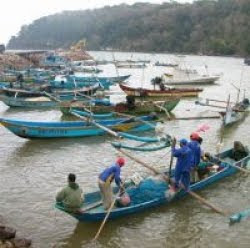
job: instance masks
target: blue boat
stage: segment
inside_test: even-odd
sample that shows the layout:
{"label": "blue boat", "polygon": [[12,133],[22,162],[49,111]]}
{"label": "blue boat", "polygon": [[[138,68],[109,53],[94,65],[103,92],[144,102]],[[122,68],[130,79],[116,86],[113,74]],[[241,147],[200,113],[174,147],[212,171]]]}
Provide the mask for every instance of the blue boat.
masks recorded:
{"label": "blue boat", "polygon": [[[131,204],[126,207],[119,207],[113,208],[109,215],[109,219],[119,218],[120,217],[144,211],[148,209],[156,207],[160,205],[167,204],[178,199],[182,198],[188,194],[186,191],[182,190],[177,193],[174,197],[170,197],[168,193],[169,187],[168,182],[164,181],[154,180],[148,178],[141,181],[138,185],[131,188],[125,191],[130,195],[131,200]],[[82,213],[70,213],[66,211],[61,203],[56,203],[55,207],[69,214],[73,217],[80,221],[100,221],[104,219],[107,213],[103,206],[99,203],[101,199],[100,192],[96,190],[96,192],[85,194],[85,200],[82,206]],[[198,182],[191,185],[191,191],[197,191],[207,187],[212,184],[236,173],[238,170],[237,168],[230,166],[230,163],[226,161],[232,150],[232,149],[217,155],[221,161],[220,170],[216,172],[212,173],[206,178]],[[237,162],[235,160],[233,165],[238,166],[245,166],[250,159],[250,155]],[[117,188],[114,188],[114,192],[118,192]],[[153,187],[144,187],[150,185]],[[172,176],[174,171],[171,172]]]}
{"label": "blue boat", "polygon": [[[97,127],[90,121],[78,121],[56,122],[44,122],[24,121],[4,118],[0,118],[0,123],[10,131],[19,137],[32,139],[33,138],[67,138],[78,137],[97,136],[106,134],[106,131]],[[128,132],[126,131],[136,132],[152,130],[152,126],[156,123],[153,120],[156,118],[152,116],[142,116],[144,117],[130,118],[121,118],[117,119],[96,121],[96,123],[108,128],[114,131],[121,132]],[[141,121],[148,121],[148,124]]]}
{"label": "blue boat", "polygon": [[62,80],[58,80],[50,81],[50,85],[55,88],[65,88],[70,89],[79,87],[83,87],[90,86],[96,83],[99,83],[102,88],[105,89],[109,89],[110,87],[118,82],[122,82],[129,78],[131,76],[129,75],[114,77],[101,77],[87,76],[81,77],[73,75],[69,75],[64,77],[63,76]]}
{"label": "blue boat", "polygon": [[69,105],[70,103],[76,101],[80,101],[85,104],[89,106],[90,102],[95,102],[95,99],[91,100],[91,101],[81,96],[73,96],[71,95],[67,96],[55,97],[51,94],[50,97],[41,96],[37,97],[15,97],[1,96],[0,101],[1,101],[5,104],[10,107],[28,108],[41,109],[45,109],[59,107],[62,103],[66,103],[66,101]]}
{"label": "blue boat", "polygon": [[78,93],[87,95],[91,95],[95,93],[100,87],[100,86],[99,82],[90,86],[86,86],[78,88],[70,89],[59,89],[48,86],[36,88],[9,88],[3,87],[2,90],[3,95],[10,97],[34,97],[45,96],[47,95],[43,92],[49,92],[50,94],[54,94],[59,97],[60,96],[74,96]]}

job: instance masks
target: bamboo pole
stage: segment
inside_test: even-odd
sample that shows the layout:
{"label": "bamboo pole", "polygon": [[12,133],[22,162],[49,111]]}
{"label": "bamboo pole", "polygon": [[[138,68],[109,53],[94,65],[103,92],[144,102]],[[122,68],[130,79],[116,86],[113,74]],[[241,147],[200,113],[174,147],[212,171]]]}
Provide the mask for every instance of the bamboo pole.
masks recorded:
{"label": "bamboo pole", "polygon": [[151,124],[149,121],[145,121],[140,118],[139,118],[136,116],[128,114],[121,113],[113,111],[112,113],[116,113],[114,114],[118,115],[131,118],[137,118],[137,120],[145,124],[146,124],[154,129],[155,129],[155,125]]}
{"label": "bamboo pole", "polygon": [[59,98],[52,95],[45,91],[43,91],[44,94],[53,100],[57,102],[62,102]]}
{"label": "bamboo pole", "polygon": [[[134,157],[128,153],[120,149],[116,148],[117,149],[123,154],[130,158],[132,160],[142,165],[152,171],[156,174],[161,174],[166,181],[171,181],[169,182],[174,183],[173,180],[164,174],[163,174],[159,171],[152,167],[146,163],[142,161],[135,157]],[[212,209],[216,212],[225,216],[227,215],[224,211],[218,208],[207,201],[207,200],[200,196],[196,193],[192,191],[187,191],[187,193],[196,199],[203,204]],[[184,186],[182,185],[181,186],[184,190]]]}
{"label": "bamboo pole", "polygon": [[102,125],[101,125],[93,120],[88,119],[75,113],[72,111],[70,111],[71,114],[85,121],[89,121],[94,125],[99,128],[105,131],[111,135],[116,137],[121,138],[121,136],[119,134],[112,130]]}

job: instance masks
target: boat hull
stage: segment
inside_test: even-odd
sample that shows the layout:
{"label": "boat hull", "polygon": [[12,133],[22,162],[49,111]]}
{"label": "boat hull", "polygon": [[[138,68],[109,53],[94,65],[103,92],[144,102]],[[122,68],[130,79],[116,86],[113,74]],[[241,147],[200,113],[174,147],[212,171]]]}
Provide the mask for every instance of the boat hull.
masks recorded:
{"label": "boat hull", "polygon": [[[135,205],[130,206],[121,208],[115,208],[110,212],[109,219],[113,219],[144,211],[151,208],[161,205],[165,204],[169,204],[171,202],[182,198],[188,194],[186,191],[182,190],[176,194],[173,198],[166,197],[166,196],[158,198]],[[197,191],[202,189],[223,179],[236,173],[239,170],[231,166],[225,161],[225,167],[220,171],[198,182],[191,185],[190,189],[193,191]],[[101,206],[96,209],[87,211],[81,214],[70,214],[79,221],[100,221],[104,219],[107,213]],[[94,201],[100,201],[101,197],[99,192],[94,192],[86,195],[86,199],[93,197]],[[239,166],[244,165],[250,160],[250,155],[240,161],[233,164]],[[218,155],[222,159],[226,157],[232,150],[229,150],[225,152]],[[63,211],[65,211],[63,207],[59,204],[55,204],[57,208]],[[170,186],[166,183],[166,189]]]}
{"label": "boat hull", "polygon": [[[98,136],[106,134],[106,131],[97,127],[90,123],[86,122],[71,122],[34,122],[22,121],[7,119],[1,119],[0,121],[3,126],[16,135],[23,138],[34,139],[62,138],[85,137],[94,136]],[[106,120],[98,122],[100,124],[114,131],[119,132],[138,132],[152,130],[154,122],[151,122],[152,118],[150,117],[142,117],[142,120],[149,121],[149,124],[146,124],[140,121],[135,121],[128,119],[124,119]]]}
{"label": "boat hull", "polygon": [[[138,102],[139,103],[135,103],[135,107],[131,108],[125,103],[116,104],[115,106],[109,106],[99,105],[91,106],[91,108],[92,112],[97,113],[102,113],[115,112],[133,114],[140,114],[154,112],[160,113],[164,111],[151,103],[153,102],[146,102],[142,103]],[[60,109],[62,113],[66,115],[70,114],[70,110],[78,110],[83,111],[86,109],[84,108],[89,108],[89,106],[83,103],[79,102],[69,103],[65,102],[65,103],[60,104]],[[174,99],[170,100],[164,101],[158,104],[169,112],[171,112],[178,104],[180,100],[181,99]]]}
{"label": "boat hull", "polygon": [[220,77],[219,76],[216,76],[212,77],[203,77],[195,79],[185,80],[173,80],[165,81],[164,84],[169,85],[211,85],[215,83]]}
{"label": "boat hull", "polygon": [[204,90],[197,88],[177,88],[165,90],[153,90],[141,88],[135,88],[127,86],[120,84],[120,88],[129,96],[132,96],[143,99],[147,99],[154,100],[154,99],[159,100],[163,100],[167,98],[182,97],[194,97],[198,96],[198,94]]}

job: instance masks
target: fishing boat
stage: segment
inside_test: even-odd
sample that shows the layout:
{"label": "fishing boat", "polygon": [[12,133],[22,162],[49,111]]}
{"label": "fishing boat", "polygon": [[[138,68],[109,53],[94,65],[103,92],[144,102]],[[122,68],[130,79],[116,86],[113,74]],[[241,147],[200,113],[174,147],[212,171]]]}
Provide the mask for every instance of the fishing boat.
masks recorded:
{"label": "fishing boat", "polygon": [[[229,126],[241,120],[246,116],[248,108],[249,108],[250,104],[249,99],[245,98],[241,101],[234,102],[230,102],[230,97],[229,95],[228,101],[225,101],[213,99],[205,99],[205,101],[199,100],[195,102],[197,104],[203,106],[213,107],[221,109],[223,109],[223,111],[219,111],[219,113],[222,119],[222,124],[224,127]],[[219,103],[223,103],[221,105],[217,104]],[[216,101],[216,104],[212,103]],[[224,105],[227,104],[226,106]]]}
{"label": "fishing boat", "polygon": [[67,101],[68,102],[81,101],[86,103],[84,104],[88,104],[89,100],[84,97],[80,96],[73,96],[71,95],[67,96],[55,97],[51,94],[50,97],[43,96],[33,97],[15,97],[1,96],[0,99],[4,104],[10,107],[32,108],[37,109],[45,109],[59,107],[61,102]]}
{"label": "fishing boat", "polygon": [[50,85],[54,88],[66,88],[68,89],[91,86],[97,83],[99,83],[105,90],[110,88],[110,87],[118,82],[122,82],[129,78],[131,76],[129,75],[120,76],[114,77],[101,77],[87,76],[81,77],[72,75],[68,75],[63,77],[62,77],[58,80],[50,81]]}
{"label": "fishing boat", "polygon": [[79,72],[90,73],[99,73],[103,71],[103,70],[100,69],[96,67],[92,66],[86,66],[80,65],[78,66],[74,66],[72,67],[73,71]]}
{"label": "fishing boat", "polygon": [[83,111],[87,109],[91,108],[91,111],[95,113],[102,113],[115,112],[131,114],[140,114],[153,112],[160,113],[164,113],[164,109],[168,112],[170,112],[177,106],[180,101],[180,98],[174,98],[163,101],[137,101],[132,103],[124,102],[118,103],[114,105],[110,104],[110,102],[106,103],[102,101],[99,104],[97,100],[95,104],[90,105],[85,103],[81,101],[67,102],[62,102],[60,105],[60,109],[62,113],[66,115],[69,114],[72,109],[74,110],[78,110]]}
{"label": "fishing boat", "polygon": [[15,107],[34,108],[45,108],[45,109],[54,107],[58,106],[58,102],[54,101],[47,97],[42,96],[38,97],[29,97],[25,98],[19,97],[12,97],[2,96],[0,99],[3,102],[8,106],[11,107]]}
{"label": "fishing boat", "polygon": [[237,102],[235,105],[231,106],[230,103],[227,104],[226,111],[221,111],[219,112],[222,118],[223,126],[228,126],[233,124],[241,120],[246,116],[248,108],[249,108],[250,104],[249,99],[246,98],[241,101],[242,102]]}
{"label": "fishing boat", "polygon": [[[155,123],[155,116],[142,116],[144,117],[130,118],[119,118],[107,120],[94,121],[86,118],[86,121],[78,121],[56,122],[43,122],[27,121],[11,119],[4,118],[0,118],[0,122],[3,126],[16,135],[23,138],[30,138],[28,139],[37,138],[45,139],[48,138],[66,138],[79,137],[96,136],[103,135],[108,132],[96,126],[101,124],[102,126],[117,132],[137,132],[151,130]],[[146,120],[149,123],[145,123]]]}
{"label": "fishing boat", "polygon": [[135,69],[146,68],[146,64],[144,63],[140,64],[134,63],[125,63],[127,64],[123,63],[125,64],[121,63],[117,63],[114,65],[118,68],[133,69]]}
{"label": "fishing boat", "polygon": [[220,76],[201,76],[203,77],[199,77],[191,79],[187,79],[175,80],[170,77],[168,77],[167,81],[165,78],[164,83],[164,84],[169,85],[210,85],[215,83],[215,81],[219,80]]}
{"label": "fishing boat", "polygon": [[[187,192],[183,190],[179,191],[176,195],[171,197],[168,193],[170,187],[167,181],[160,181],[159,179],[155,180],[152,178],[148,178],[143,180],[137,185],[132,186],[128,185],[129,188],[126,191],[130,197],[131,201],[130,205],[126,207],[116,207],[111,210],[109,217],[109,219],[119,218],[120,217],[133,214],[144,211],[151,208],[154,208],[160,205],[167,204],[171,203],[171,202],[182,198],[188,194]],[[222,162],[220,164],[219,170],[215,172],[210,172],[208,177],[198,182],[191,184],[190,189],[192,191],[197,191],[203,189],[212,184],[234,174],[239,170],[232,166],[244,167],[249,160],[250,160],[250,156],[248,156],[239,161],[235,161],[227,162],[228,157],[232,151],[231,149],[217,155],[218,159],[219,157]],[[56,203],[55,207],[60,210],[71,215],[79,221],[100,221],[104,219],[107,213],[107,212],[103,207],[101,201],[101,196],[99,191],[85,194],[85,199],[82,205],[82,211],[77,213],[71,213],[67,212],[61,203]],[[114,187],[114,194],[119,190]],[[171,172],[172,176],[174,171]]]}
{"label": "fishing boat", "polygon": [[198,96],[199,93],[203,91],[203,89],[197,88],[164,88],[163,90],[159,90],[142,88],[138,88],[127,86],[123,84],[119,84],[120,88],[129,96],[133,96],[139,98],[137,97],[144,99],[149,99],[153,100],[154,99],[159,100],[163,100],[167,98],[174,97],[194,97]]}
{"label": "fishing boat", "polygon": [[87,95],[91,95],[95,93],[100,86],[100,85],[97,81],[97,83],[90,86],[87,86],[79,88],[75,88],[70,90],[64,89],[56,89],[50,86],[44,86],[44,87],[24,89],[20,88],[9,88],[3,87],[2,90],[2,94],[8,97],[35,97],[46,96],[44,92],[44,91],[55,94],[55,95],[60,96],[64,96],[75,95],[77,92],[81,94]]}
{"label": "fishing boat", "polygon": [[176,63],[163,63],[158,61],[153,65],[157,66],[172,67],[176,67],[179,65]]}

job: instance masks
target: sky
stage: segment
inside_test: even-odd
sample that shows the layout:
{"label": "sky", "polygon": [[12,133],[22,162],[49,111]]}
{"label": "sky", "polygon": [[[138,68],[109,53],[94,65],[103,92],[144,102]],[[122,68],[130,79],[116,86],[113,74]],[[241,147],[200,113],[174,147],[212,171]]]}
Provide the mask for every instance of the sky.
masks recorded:
{"label": "sky", "polygon": [[[1,3],[0,26],[0,44],[2,43],[7,44],[12,35],[15,35],[19,32],[22,25],[29,24],[33,21],[41,17],[56,13],[61,12],[65,10],[81,10],[89,9],[100,8],[106,5],[117,5],[122,3],[131,4],[137,2],[141,2],[160,3],[169,1],[167,0],[2,0]],[[179,2],[191,2],[194,0],[176,0]]]}

